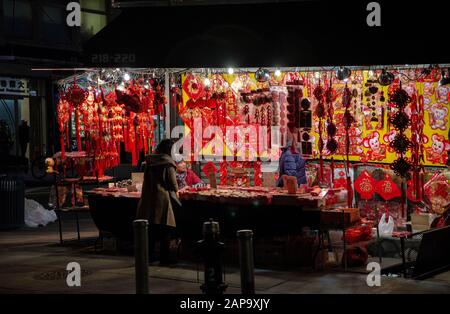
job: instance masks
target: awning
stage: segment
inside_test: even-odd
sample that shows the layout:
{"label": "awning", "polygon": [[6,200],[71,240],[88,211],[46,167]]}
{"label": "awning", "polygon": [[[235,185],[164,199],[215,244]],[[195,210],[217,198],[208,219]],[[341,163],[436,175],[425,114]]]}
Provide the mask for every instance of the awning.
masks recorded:
{"label": "awning", "polygon": [[194,67],[323,66],[346,65],[425,64],[450,63],[450,55],[446,49],[448,41],[448,24],[447,13],[442,3],[436,0],[428,0],[417,5],[405,0],[397,1],[377,1],[381,6],[382,27],[369,27],[366,22],[368,12],[366,8],[368,1],[310,1],[287,3],[252,5],[165,7],[126,9],[112,22],[85,45],[85,65],[93,67],[121,66],[140,67]]}

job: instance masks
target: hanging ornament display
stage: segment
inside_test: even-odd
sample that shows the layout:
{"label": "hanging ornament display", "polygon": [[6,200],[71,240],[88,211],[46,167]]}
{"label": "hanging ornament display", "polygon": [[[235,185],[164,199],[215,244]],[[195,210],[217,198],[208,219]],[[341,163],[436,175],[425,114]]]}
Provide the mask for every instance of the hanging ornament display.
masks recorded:
{"label": "hanging ornament display", "polygon": [[202,169],[203,173],[208,177],[208,176],[211,172],[216,174],[217,170],[213,162],[210,161],[204,165]]}
{"label": "hanging ornament display", "polygon": [[[89,86],[85,91],[75,83],[62,93],[57,108],[58,126],[60,133],[61,152],[64,159],[66,147],[70,147],[68,127],[70,114],[75,112],[75,126],[77,149],[80,153],[85,154],[87,159],[92,160],[92,169],[97,177],[102,177],[105,169],[117,166],[120,162],[120,146],[123,141],[125,151],[131,153],[133,165],[137,165],[140,151],[146,154],[155,146],[154,131],[155,100],[159,92],[159,102],[165,102],[164,92],[160,87],[147,85],[143,79],[129,80],[127,86],[121,84],[120,89],[113,85],[107,88],[107,93],[104,88]],[[66,138],[67,144],[64,140],[64,132]]]}
{"label": "hanging ornament display", "polygon": [[76,77],[74,77],[74,81],[72,85],[68,88],[63,97],[71,106],[71,108],[75,113],[75,128],[77,143],[77,147],[78,151],[82,151],[81,137],[80,126],[79,116],[80,112],[79,113],[79,108],[84,101],[85,101],[88,96],[88,92],[79,86],[76,81]]}
{"label": "hanging ornament display", "polygon": [[199,76],[192,74],[188,74],[183,84],[183,90],[189,97],[195,101],[196,100],[203,96],[204,90],[203,82]]}
{"label": "hanging ornament display", "polygon": [[398,153],[399,157],[391,166],[396,174],[404,178],[408,178],[412,166],[404,156],[411,144],[410,140],[405,136],[404,132],[410,124],[409,116],[405,112],[405,107],[411,102],[411,98],[406,91],[402,87],[401,81],[399,86],[390,96],[390,102],[397,108],[397,112],[390,118],[390,123],[393,125],[397,132],[395,137],[390,146]]}
{"label": "hanging ornament display", "polygon": [[325,98],[327,106],[327,135],[328,135],[326,147],[330,155],[334,154],[338,148],[338,144],[335,138],[336,133],[337,129],[333,121],[334,112],[333,103],[336,98],[336,92],[332,86],[332,79],[330,79],[329,87],[325,92]]}
{"label": "hanging ornament display", "polygon": [[74,81],[73,85],[69,86],[69,87],[65,93],[64,98],[67,102],[75,108],[76,108],[82,104],[88,96],[88,92],[82,88],[76,83],[76,79],[74,77]]}
{"label": "hanging ornament display", "polygon": [[355,181],[354,186],[355,184],[355,190],[360,194],[360,198],[366,200],[368,200],[372,198],[375,191],[376,181],[370,174],[367,170],[365,170],[361,172],[361,173]]}
{"label": "hanging ornament display", "polygon": [[385,178],[384,179],[377,182],[375,188],[376,193],[377,193],[386,201],[396,198],[401,196],[401,193],[399,189],[396,184],[392,181],[391,177],[387,174],[385,174]]}
{"label": "hanging ornament display", "polygon": [[318,118],[318,130],[319,136],[318,145],[320,165],[319,174],[320,180],[324,179],[323,178],[323,151],[324,147],[323,132],[323,120],[326,116],[326,112],[324,102],[324,94],[325,92],[319,81],[319,83],[314,89],[313,94],[316,100],[317,104],[316,103],[315,113]]}
{"label": "hanging ornament display", "polygon": [[376,184],[376,180],[371,176],[367,170],[364,170],[358,177],[355,181],[354,184],[355,189],[359,194],[361,199],[365,200],[365,204],[366,212],[367,214],[369,210],[368,205],[368,200],[372,198],[375,191]]}
{"label": "hanging ornament display", "polygon": [[60,134],[61,157],[63,160],[65,157],[65,143],[64,136],[66,132],[65,132],[68,127],[68,125],[70,118],[70,106],[68,102],[64,99],[62,94],[61,93],[60,98],[60,99],[57,105],[57,115],[58,127]]}
{"label": "hanging ornament display", "polygon": [[350,136],[349,131],[354,121],[354,117],[351,115],[350,111],[352,96],[352,94],[346,83],[342,98],[342,102],[345,109],[343,118],[343,122],[345,130],[345,144],[346,166],[345,168],[346,172],[346,177],[347,183],[346,181],[347,195],[347,204],[350,209],[352,207],[353,197],[353,190],[351,184],[351,180],[349,172],[350,164],[349,156],[350,152]]}

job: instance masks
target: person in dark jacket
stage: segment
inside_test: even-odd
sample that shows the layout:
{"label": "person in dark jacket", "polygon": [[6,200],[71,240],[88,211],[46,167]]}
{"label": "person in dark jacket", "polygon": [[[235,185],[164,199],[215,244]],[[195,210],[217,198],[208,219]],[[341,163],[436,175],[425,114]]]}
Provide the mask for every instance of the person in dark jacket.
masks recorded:
{"label": "person in dark jacket", "polygon": [[141,198],[138,205],[137,214],[136,219],[145,219],[149,221],[149,253],[151,262],[156,260],[155,251],[155,245],[158,239],[160,243],[160,264],[169,264],[169,255],[170,237],[176,227],[175,212],[177,207],[182,205],[178,198],[178,189],[176,177],[176,165],[171,156],[171,149],[174,141],[167,139],[160,142],[156,149],[155,154],[146,156],[146,164]]}
{"label": "person in dark jacket", "polygon": [[307,183],[305,165],[306,167],[306,162],[301,156],[295,146],[295,141],[289,141],[286,147],[282,149],[282,153],[280,157],[279,166],[279,176],[277,184],[278,187],[283,187],[283,182],[282,175],[292,176],[296,177],[298,185]]}

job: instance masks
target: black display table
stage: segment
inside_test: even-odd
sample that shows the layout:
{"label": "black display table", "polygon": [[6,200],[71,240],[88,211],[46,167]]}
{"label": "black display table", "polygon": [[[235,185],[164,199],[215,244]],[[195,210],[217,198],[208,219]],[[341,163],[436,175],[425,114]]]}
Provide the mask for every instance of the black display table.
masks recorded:
{"label": "black display table", "polygon": [[[307,226],[313,229],[318,229],[320,224],[320,209],[308,208],[298,205],[263,204],[256,202],[246,202],[242,204],[235,202],[218,202],[211,200],[184,199],[182,208],[175,213],[177,222],[177,231],[180,237],[191,240],[197,240],[202,238],[202,229],[203,223],[211,218],[219,223],[222,238],[236,238],[236,231],[243,229],[249,229],[253,230],[255,238],[261,237],[295,235],[301,234],[301,228]],[[89,193],[89,205],[92,217],[99,230],[109,232],[119,238],[126,240],[133,240],[132,222],[135,218],[139,197],[118,196]]]}

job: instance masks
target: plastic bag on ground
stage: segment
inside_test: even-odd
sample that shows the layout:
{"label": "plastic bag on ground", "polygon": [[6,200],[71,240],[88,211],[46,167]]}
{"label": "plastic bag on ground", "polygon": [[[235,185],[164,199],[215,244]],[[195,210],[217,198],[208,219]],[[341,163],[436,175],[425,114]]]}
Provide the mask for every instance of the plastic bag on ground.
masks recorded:
{"label": "plastic bag on ground", "polygon": [[52,210],[48,210],[41,205],[37,202],[33,200],[25,198],[25,224],[29,227],[33,227],[44,226],[51,222],[57,221],[57,214]]}

